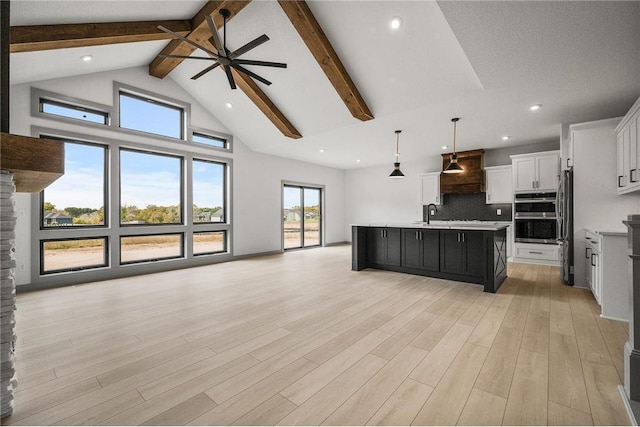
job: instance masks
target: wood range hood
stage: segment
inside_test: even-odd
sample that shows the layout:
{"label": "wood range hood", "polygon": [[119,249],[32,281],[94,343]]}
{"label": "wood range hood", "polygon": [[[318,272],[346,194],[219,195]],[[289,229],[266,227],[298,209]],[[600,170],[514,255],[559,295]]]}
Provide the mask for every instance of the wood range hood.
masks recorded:
{"label": "wood range hood", "polygon": [[[457,152],[458,163],[465,171],[457,174],[441,173],[440,178],[440,193],[445,194],[477,193],[485,191],[485,178],[483,157],[484,153],[484,149]],[[443,171],[449,165],[451,153],[442,154],[443,160]]]}

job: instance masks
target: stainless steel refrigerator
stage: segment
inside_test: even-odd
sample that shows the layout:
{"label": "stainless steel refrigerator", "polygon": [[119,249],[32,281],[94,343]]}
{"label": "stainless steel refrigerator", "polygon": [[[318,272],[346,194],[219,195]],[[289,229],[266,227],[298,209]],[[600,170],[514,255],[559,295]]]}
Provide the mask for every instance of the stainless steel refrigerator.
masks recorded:
{"label": "stainless steel refrigerator", "polygon": [[559,189],[557,195],[557,204],[559,235],[559,242],[562,246],[561,253],[562,257],[561,272],[562,278],[565,283],[569,285],[574,285],[574,262],[573,209],[573,169],[562,171]]}

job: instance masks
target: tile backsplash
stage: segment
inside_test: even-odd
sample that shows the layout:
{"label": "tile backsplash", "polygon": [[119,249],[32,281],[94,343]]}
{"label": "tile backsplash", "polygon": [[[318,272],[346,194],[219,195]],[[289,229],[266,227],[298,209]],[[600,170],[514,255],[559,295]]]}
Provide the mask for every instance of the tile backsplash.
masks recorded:
{"label": "tile backsplash", "polygon": [[[460,194],[442,194],[442,204],[437,207],[437,212],[431,216],[431,220],[474,220],[497,221],[512,221],[512,204],[486,204],[486,193],[482,193]],[[423,205],[423,221],[427,221],[427,207]],[[502,209],[502,215],[497,215],[497,209]]]}

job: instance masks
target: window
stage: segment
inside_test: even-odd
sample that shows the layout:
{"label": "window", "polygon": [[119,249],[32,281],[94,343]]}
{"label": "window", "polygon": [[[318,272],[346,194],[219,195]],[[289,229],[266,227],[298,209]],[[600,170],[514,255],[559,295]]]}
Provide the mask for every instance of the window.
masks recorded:
{"label": "window", "polygon": [[193,255],[202,255],[226,252],[226,231],[218,231],[216,232],[196,232],[193,236]]}
{"label": "window", "polygon": [[193,159],[193,223],[222,223],[226,222],[225,207],[225,184],[226,168],[225,164],[214,162]]}
{"label": "window", "polygon": [[178,258],[183,257],[183,253],[182,234],[164,234],[160,235],[124,236],[120,238],[121,264],[128,264]]}
{"label": "window", "polygon": [[41,98],[40,101],[40,112],[70,118],[95,123],[107,125],[109,124],[109,113],[84,107]]}
{"label": "window", "polygon": [[182,224],[182,159],[178,157],[121,149],[120,154],[120,225],[163,224]]}
{"label": "window", "polygon": [[42,194],[41,201],[41,228],[64,227],[93,227],[105,225],[106,187],[106,159],[107,147],[78,141],[65,140],[65,174],[45,189]]}
{"label": "window", "polygon": [[193,132],[192,137],[192,141],[194,142],[211,146],[218,148],[228,149],[229,148],[227,139],[219,137],[203,134],[204,133]]}
{"label": "window", "polygon": [[107,240],[103,237],[98,238],[84,239],[52,240],[41,241],[41,274],[58,272],[83,270],[107,266]]}
{"label": "window", "polygon": [[153,99],[131,94],[126,92],[119,92],[119,113],[120,127],[164,136],[173,138],[182,139],[184,134],[184,109],[179,107],[158,101]]}

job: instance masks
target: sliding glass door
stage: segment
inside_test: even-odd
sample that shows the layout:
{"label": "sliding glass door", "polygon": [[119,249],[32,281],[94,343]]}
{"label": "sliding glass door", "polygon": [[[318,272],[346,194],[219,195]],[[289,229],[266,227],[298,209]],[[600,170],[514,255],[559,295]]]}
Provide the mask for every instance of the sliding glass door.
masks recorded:
{"label": "sliding glass door", "polygon": [[321,216],[322,212],[322,189],[320,188],[283,184],[283,206],[282,213],[284,250],[321,246],[322,242]]}

